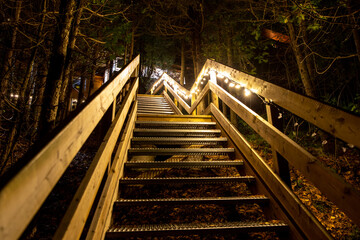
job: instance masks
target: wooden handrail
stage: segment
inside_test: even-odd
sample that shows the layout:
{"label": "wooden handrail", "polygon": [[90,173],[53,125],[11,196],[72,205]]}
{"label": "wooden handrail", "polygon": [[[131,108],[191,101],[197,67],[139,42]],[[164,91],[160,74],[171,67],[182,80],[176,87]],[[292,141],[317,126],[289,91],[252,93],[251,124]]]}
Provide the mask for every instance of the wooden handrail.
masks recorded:
{"label": "wooden handrail", "polygon": [[[301,226],[301,231],[305,234],[308,239],[332,239],[332,237],[321,224],[306,207],[291,190],[272,170],[269,166],[250,145],[245,138],[230,122],[212,102],[209,106],[212,113],[216,120],[228,136],[241,151],[244,155],[249,163],[256,171],[259,177],[266,183],[274,198],[281,203],[282,206],[290,213],[291,219],[297,226]],[[292,231],[296,232],[296,229]],[[302,236],[298,237],[302,239]]]}
{"label": "wooden handrail", "polygon": [[132,74],[139,68],[140,56],[138,56],[125,68],[93,99],[86,105],[83,110],[51,140],[21,171],[4,186],[0,193],[0,239],[17,239],[22,233],[56,184],[86,140],[116,98],[118,94],[123,88]]}
{"label": "wooden handrail", "polygon": [[163,82],[168,82],[172,87],[176,86],[176,88],[180,91],[184,93],[184,95],[188,95],[191,93],[187,89],[182,86],[176,81],[166,73],[163,73],[159,79],[154,84],[150,89],[151,90],[151,94],[155,94],[160,90],[160,86],[162,86],[158,84],[161,84]]}
{"label": "wooden handrail", "polygon": [[255,91],[259,95],[270,100],[274,103],[320,128],[350,144],[360,147],[360,117],[349,113],[313,99],[296,93],[245,73],[211,60],[207,60],[203,69],[216,71],[248,89]]}
{"label": "wooden handrail", "polygon": [[93,203],[101,183],[101,181],[110,163],[112,154],[119,135],[130,109],[132,103],[135,98],[138,88],[139,80],[138,78],[133,83],[127,96],[115,117],[103,141],[90,166],[75,195],[58,228],[53,239],[68,239],[72,238],[79,239],[82,232]]}
{"label": "wooden handrail", "polygon": [[130,146],[130,141],[133,134],[133,130],[135,126],[135,121],[137,114],[137,100],[133,105],[131,111],[128,115],[129,117],[118,147],[110,170],[109,175],[106,181],[97,206],[86,237],[86,240],[99,239],[105,239],[105,235],[106,231],[110,225],[112,205],[118,196],[119,180],[123,175],[124,168],[124,164],[127,159],[128,154],[128,150]]}
{"label": "wooden handrail", "polygon": [[226,91],[216,84],[210,82],[210,90],[216,94],[224,103],[251,127],[284,157],[308,179],[323,193],[352,219],[356,223],[360,226],[360,215],[358,214],[360,211],[360,192],[340,178],[340,177],[329,169],[325,167],[319,162],[317,158],[313,156],[283,133],[277,129]]}
{"label": "wooden handrail", "polygon": [[[311,123],[323,130],[344,141],[360,148],[360,117],[316,100],[291,91],[250,75],[217,62],[208,59],[205,63],[195,82],[191,88],[187,95],[189,97],[194,92],[195,88],[201,80],[205,74],[209,74],[210,71],[215,71],[246,88],[255,92],[264,98],[268,99],[272,102]],[[161,77],[157,83],[161,81],[166,80],[177,82],[167,75],[165,77]]]}

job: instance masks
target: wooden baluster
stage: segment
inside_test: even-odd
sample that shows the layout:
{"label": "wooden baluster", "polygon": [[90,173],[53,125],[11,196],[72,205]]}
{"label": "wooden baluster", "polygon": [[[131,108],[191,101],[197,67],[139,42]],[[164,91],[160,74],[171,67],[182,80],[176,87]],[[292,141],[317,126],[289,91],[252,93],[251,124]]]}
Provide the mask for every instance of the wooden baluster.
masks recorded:
{"label": "wooden baluster", "polygon": [[[232,110],[230,108],[230,122],[237,128],[238,128],[238,124],[237,117],[236,113]],[[232,96],[237,97],[237,93],[235,88],[229,88],[229,92]]]}
{"label": "wooden baluster", "polygon": [[[280,177],[285,183],[287,185],[291,188],[291,184],[289,166],[288,161],[276,151],[272,148],[273,162],[273,168],[274,172],[278,174]],[[266,99],[267,104],[266,105],[267,118],[268,122],[281,131],[283,131],[283,117],[279,118],[279,114],[280,114],[279,110],[271,104],[270,104],[268,99]]]}
{"label": "wooden baluster", "polygon": [[[194,93],[191,98],[191,107],[193,105],[196,100],[196,97]],[[190,114],[195,115],[196,115],[197,110],[195,108],[194,111]]]}

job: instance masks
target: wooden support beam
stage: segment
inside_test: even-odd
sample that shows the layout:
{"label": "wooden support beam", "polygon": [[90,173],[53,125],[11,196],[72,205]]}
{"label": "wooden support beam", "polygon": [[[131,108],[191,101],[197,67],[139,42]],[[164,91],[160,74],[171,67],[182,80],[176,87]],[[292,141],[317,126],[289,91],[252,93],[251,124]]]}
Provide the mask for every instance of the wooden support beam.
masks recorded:
{"label": "wooden support beam", "polygon": [[165,86],[167,86],[169,91],[173,96],[173,97],[177,99],[180,105],[184,107],[185,110],[189,113],[190,113],[190,106],[188,106],[188,105],[175,91],[174,93],[173,89],[169,86],[168,85],[165,81],[165,84],[164,82]]}
{"label": "wooden support beam", "polygon": [[[273,169],[275,173],[277,173],[284,182],[291,188],[291,184],[290,173],[289,165],[287,160],[273,148],[272,149]],[[266,109],[268,122],[278,129],[279,131],[283,132],[283,118],[278,118],[279,114],[279,110],[275,107],[271,105],[267,99]]]}
{"label": "wooden support beam", "polygon": [[283,156],[309,180],[324,194],[334,203],[348,215],[356,224],[360,225],[360,203],[360,192],[350,185],[329,169],[324,167],[316,158],[296,143],[257,114],[217,85],[210,83],[210,90],[218,95],[220,99],[226,103],[231,109],[261,136],[278,152]]}
{"label": "wooden support beam", "polygon": [[177,107],[166,92],[163,92],[164,97],[166,100],[170,105],[176,114],[181,115],[183,115],[179,108]]}
{"label": "wooden support beam", "polygon": [[[236,127],[238,127],[238,122],[236,113],[232,110],[230,108],[230,122]],[[230,94],[234,96],[235,98],[236,96],[236,89],[234,88],[230,88],[229,90]],[[224,101],[223,102],[225,105]]]}
{"label": "wooden support beam", "polygon": [[[219,124],[245,157],[247,161],[255,171],[261,179],[261,182],[266,185],[268,189],[272,192],[272,197],[278,201],[285,209],[289,214],[294,222],[301,230],[305,234],[308,239],[332,239],[332,237],[321,224],[291,190],[271,169],[267,164],[256,152],[242,135],[221,112],[215,105],[211,104],[211,112]],[[292,233],[296,233],[298,230],[290,225]]]}
{"label": "wooden support beam", "polygon": [[159,92],[162,87],[164,87],[164,82],[161,82],[159,86],[154,90],[152,94],[154,95]]}

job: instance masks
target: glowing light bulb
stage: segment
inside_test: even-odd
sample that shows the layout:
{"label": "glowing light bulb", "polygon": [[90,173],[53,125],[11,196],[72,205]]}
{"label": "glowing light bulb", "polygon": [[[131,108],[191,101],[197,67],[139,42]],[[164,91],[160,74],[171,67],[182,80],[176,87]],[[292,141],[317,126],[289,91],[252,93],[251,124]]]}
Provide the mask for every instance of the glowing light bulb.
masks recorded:
{"label": "glowing light bulb", "polygon": [[218,72],[217,77],[221,79],[224,78],[224,74],[223,76],[220,72],[219,74]]}
{"label": "glowing light bulb", "polygon": [[200,84],[203,84],[205,82],[201,81]]}
{"label": "glowing light bulb", "polygon": [[239,89],[241,87],[238,83],[235,87],[237,89]]}
{"label": "glowing light bulb", "polygon": [[234,83],[230,83],[229,86],[230,87],[234,87],[236,85]]}
{"label": "glowing light bulb", "polygon": [[251,91],[247,89],[244,90],[244,95],[247,96],[249,96],[251,93]]}
{"label": "glowing light bulb", "polygon": [[223,81],[226,83],[230,82],[229,81],[227,78]]}

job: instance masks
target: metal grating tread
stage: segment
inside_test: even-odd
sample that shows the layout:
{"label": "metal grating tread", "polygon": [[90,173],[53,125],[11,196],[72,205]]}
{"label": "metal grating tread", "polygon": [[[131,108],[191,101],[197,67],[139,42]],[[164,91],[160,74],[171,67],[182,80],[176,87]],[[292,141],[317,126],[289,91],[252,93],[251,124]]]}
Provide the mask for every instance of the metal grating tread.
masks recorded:
{"label": "metal grating tread", "polygon": [[215,197],[193,198],[171,198],[149,199],[120,199],[115,201],[114,206],[115,209],[119,207],[127,206],[146,205],[183,205],[190,204],[188,205],[195,204],[253,204],[251,203],[264,204],[270,200],[264,196],[244,196],[242,197]]}
{"label": "metal grating tread", "polygon": [[227,138],[222,137],[214,138],[199,138],[189,137],[185,138],[177,137],[135,137],[131,140],[133,144],[148,144],[169,145],[189,145],[187,144],[194,145],[216,145],[220,144],[225,143],[227,142]]}
{"label": "metal grating tread", "polygon": [[128,151],[129,154],[133,156],[138,155],[170,155],[225,155],[230,153],[234,153],[234,148],[130,148]]}
{"label": "metal grating tread", "polygon": [[120,184],[126,185],[137,184],[214,184],[242,182],[248,183],[252,183],[255,181],[255,177],[251,176],[241,176],[239,177],[178,177],[156,178],[123,178],[119,180]]}
{"label": "metal grating tread", "polygon": [[150,161],[152,162],[146,161],[139,161],[135,162],[126,162],[125,165],[126,168],[221,168],[230,167],[241,166],[243,165],[243,161],[190,161],[170,162],[166,161],[168,162]]}
{"label": "metal grating tread", "polygon": [[184,137],[187,136],[195,137],[210,136],[218,136],[221,134],[221,130],[217,129],[165,129],[145,128],[135,128],[134,131],[134,135],[139,136],[154,136],[152,137],[161,136]]}
{"label": "metal grating tread", "polygon": [[152,127],[156,126],[167,127],[205,127],[216,126],[216,123],[214,122],[177,122],[159,121],[136,121],[136,125],[138,126],[145,127]]}
{"label": "metal grating tread", "polygon": [[138,110],[138,113],[149,114],[167,114],[172,115],[170,114],[175,114],[174,112],[160,111],[156,111],[148,110],[150,111],[146,110]]}
{"label": "metal grating tread", "polygon": [[174,224],[154,224],[134,225],[114,226],[110,228],[106,234],[106,238],[132,237],[143,236],[155,236],[195,234],[211,234],[234,233],[262,232],[269,232],[267,231],[276,232],[283,232],[288,231],[288,225],[281,222],[277,223],[263,222],[226,222],[224,223],[196,223]]}

